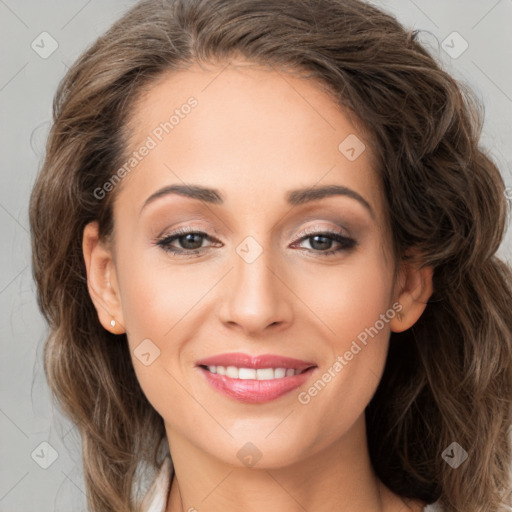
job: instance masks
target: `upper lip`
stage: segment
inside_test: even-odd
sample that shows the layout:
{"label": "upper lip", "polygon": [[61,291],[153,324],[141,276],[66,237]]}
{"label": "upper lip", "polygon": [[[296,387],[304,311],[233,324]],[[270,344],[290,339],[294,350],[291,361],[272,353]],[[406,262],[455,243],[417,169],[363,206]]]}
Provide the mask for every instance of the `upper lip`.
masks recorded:
{"label": "upper lip", "polygon": [[287,369],[291,368],[302,371],[317,365],[314,362],[301,360],[279,355],[265,354],[254,356],[242,353],[223,353],[197,361],[197,366],[234,366],[240,368],[283,368]]}

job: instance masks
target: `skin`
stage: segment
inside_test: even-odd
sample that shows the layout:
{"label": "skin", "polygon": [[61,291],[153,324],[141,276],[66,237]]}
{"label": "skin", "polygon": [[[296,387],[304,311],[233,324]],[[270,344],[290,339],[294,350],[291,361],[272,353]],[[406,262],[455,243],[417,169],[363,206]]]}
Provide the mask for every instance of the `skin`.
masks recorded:
{"label": "skin", "polygon": [[[277,71],[234,60],[228,65],[197,66],[162,77],[133,109],[130,149],[135,151],[155,128],[193,95],[199,103],[120,184],[114,207],[115,242],[100,241],[95,221],[84,229],[83,246],[90,293],[104,328],[119,334],[126,332],[136,374],[145,395],[164,420],[175,471],[166,511],[351,511],[422,511],[423,503],[397,497],[377,479],[369,460],[363,411],[376,390],[384,368],[390,333],[409,329],[421,315],[432,292],[432,268],[401,263],[396,281],[384,198],[373,164],[370,142],[316,83]],[[315,362],[317,367],[305,386],[265,404],[246,404],[224,396],[209,385],[194,363],[199,359],[221,353],[241,351],[254,355],[272,353]],[[306,406],[298,401],[298,393],[308,389],[349,347],[358,334],[378,320],[397,300],[402,306],[400,321],[396,315]],[[332,183],[352,189],[367,201],[373,213],[352,197],[338,195],[291,207],[286,201],[286,191],[303,187],[318,187]],[[212,237],[191,239],[202,252],[197,256],[174,256],[155,244],[155,240],[187,225]],[[224,204],[212,204],[174,194],[161,197],[140,210],[146,199],[162,186],[187,183],[219,189],[224,198]],[[304,238],[303,229],[314,228],[313,232],[337,231],[356,240],[355,247],[326,256],[322,251],[341,247],[335,240]],[[337,147],[349,134],[355,134],[367,148],[352,162]],[[148,337],[161,353],[148,367],[141,363],[132,351]],[[250,235],[262,249],[260,256],[249,264],[237,252],[237,247]],[[263,456],[253,468],[245,466],[236,454],[249,441]],[[174,240],[172,246],[186,250],[187,239]]]}

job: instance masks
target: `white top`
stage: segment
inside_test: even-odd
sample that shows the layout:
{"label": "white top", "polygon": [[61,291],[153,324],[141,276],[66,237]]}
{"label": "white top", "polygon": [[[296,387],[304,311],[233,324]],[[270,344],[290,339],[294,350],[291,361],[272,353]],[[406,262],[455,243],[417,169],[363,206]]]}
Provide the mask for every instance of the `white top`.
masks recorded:
{"label": "white top", "polygon": [[[152,483],[147,493],[144,497],[142,511],[145,512],[165,512],[169,492],[172,473],[172,465],[170,456],[166,456],[160,469],[155,479]],[[437,501],[435,504],[427,505],[422,512],[443,512]]]}

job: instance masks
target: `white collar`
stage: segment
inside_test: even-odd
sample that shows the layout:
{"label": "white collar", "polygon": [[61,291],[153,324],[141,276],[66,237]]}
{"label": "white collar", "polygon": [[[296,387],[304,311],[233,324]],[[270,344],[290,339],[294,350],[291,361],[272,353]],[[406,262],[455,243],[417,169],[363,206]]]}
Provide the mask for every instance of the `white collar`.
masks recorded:
{"label": "white collar", "polygon": [[155,478],[145,496],[142,503],[142,512],[165,512],[168,498],[173,470],[170,456],[166,456]]}

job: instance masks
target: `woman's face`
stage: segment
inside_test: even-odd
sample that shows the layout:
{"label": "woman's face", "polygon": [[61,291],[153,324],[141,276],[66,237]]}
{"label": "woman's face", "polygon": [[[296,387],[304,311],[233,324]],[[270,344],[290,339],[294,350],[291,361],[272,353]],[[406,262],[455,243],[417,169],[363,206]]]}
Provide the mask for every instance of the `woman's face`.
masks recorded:
{"label": "woman's face", "polygon": [[[259,466],[280,467],[314,454],[360,431],[364,410],[375,391],[384,367],[390,331],[397,320],[392,260],[383,196],[371,160],[372,150],[366,138],[315,83],[242,63],[205,69],[194,67],[165,77],[152,87],[133,112],[131,151],[138,151],[137,165],[123,178],[114,207],[115,246],[109,279],[119,302],[110,304],[110,314],[126,329],[136,374],[145,395],[164,420],[171,447],[186,444],[223,461],[240,466],[247,463],[246,455],[262,457]],[[221,354],[221,360],[210,365],[248,368],[242,372],[202,367],[198,362]],[[190,187],[196,197],[165,191],[165,187]],[[180,228],[199,234],[172,238]],[[224,355],[242,352],[248,359],[228,359]],[[292,377],[286,370],[308,369],[304,374]],[[276,355],[276,360],[249,360],[262,355]],[[279,357],[293,358],[304,363],[281,361]],[[266,367],[285,368],[270,374]]]}

